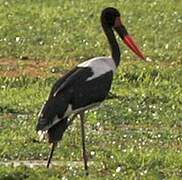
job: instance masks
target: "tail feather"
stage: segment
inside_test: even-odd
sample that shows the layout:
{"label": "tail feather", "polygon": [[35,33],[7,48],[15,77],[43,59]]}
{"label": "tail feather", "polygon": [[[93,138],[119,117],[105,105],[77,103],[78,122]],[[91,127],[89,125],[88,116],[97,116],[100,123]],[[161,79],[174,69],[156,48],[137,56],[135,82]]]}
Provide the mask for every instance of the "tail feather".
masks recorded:
{"label": "tail feather", "polygon": [[61,140],[65,131],[68,127],[68,119],[67,117],[63,119],[57,123],[52,127],[49,129],[48,130],[48,137],[49,143],[56,143]]}
{"label": "tail feather", "polygon": [[64,78],[59,80],[54,84],[54,85],[49,96],[47,101],[46,101],[42,107],[40,112],[38,116],[38,121],[36,127],[36,131],[39,132],[39,137],[40,135],[41,139],[45,139],[48,134],[48,136],[49,142],[53,143],[58,141],[61,140],[62,137],[64,133],[68,126],[68,119],[69,118],[65,117],[65,114],[69,105],[71,97],[72,97],[72,91],[68,90],[70,89],[63,90],[56,96],[54,96],[55,91],[60,87],[64,80]]}

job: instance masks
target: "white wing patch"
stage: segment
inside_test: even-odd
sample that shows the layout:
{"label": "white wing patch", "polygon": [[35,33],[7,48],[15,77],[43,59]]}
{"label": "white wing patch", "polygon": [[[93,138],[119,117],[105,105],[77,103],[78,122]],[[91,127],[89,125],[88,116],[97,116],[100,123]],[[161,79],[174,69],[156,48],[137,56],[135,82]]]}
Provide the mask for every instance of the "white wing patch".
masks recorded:
{"label": "white wing patch", "polygon": [[112,71],[114,73],[116,69],[116,66],[112,58],[110,57],[96,57],[77,65],[77,67],[90,67],[92,69],[93,75],[91,77],[87,78],[87,81],[94,79],[110,71]]}

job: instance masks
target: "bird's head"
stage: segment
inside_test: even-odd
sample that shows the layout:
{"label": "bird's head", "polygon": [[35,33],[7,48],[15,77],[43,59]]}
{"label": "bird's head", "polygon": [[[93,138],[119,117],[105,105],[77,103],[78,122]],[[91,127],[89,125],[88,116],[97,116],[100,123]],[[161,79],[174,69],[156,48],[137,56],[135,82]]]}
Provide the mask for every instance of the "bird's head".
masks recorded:
{"label": "bird's head", "polygon": [[108,7],[104,9],[101,14],[101,18],[102,26],[106,28],[112,28],[117,32],[120,37],[129,48],[139,57],[144,60],[145,58],[143,54],[140,50],[136,43],[135,43],[133,39],[128,33],[125,26],[124,25],[121,20],[119,11],[116,9],[112,7]]}

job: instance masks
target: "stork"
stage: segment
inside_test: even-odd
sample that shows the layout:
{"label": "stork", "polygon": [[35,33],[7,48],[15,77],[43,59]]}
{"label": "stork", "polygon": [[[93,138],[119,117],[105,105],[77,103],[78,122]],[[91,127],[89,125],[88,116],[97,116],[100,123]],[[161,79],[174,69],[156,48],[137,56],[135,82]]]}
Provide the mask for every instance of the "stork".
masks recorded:
{"label": "stork", "polygon": [[47,165],[49,167],[55,146],[62,138],[63,134],[67,128],[70,123],[69,119],[71,115],[75,115],[72,119],[79,113],[81,121],[82,143],[84,164],[86,175],[88,175],[87,156],[85,146],[84,119],[84,111],[89,109],[99,104],[104,101],[108,94],[112,84],[113,76],[120,62],[120,49],[115,37],[114,30],[118,33],[119,36],[130,49],[140,58],[144,60],[145,58],[144,56],[132,38],[128,33],[124,25],[121,20],[119,11],[112,7],[106,7],[101,13],[101,24],[104,32],[107,38],[111,51],[111,57],[96,57],[79,64],[71,70],[66,74],[57,80],[57,81],[53,86],[47,101],[43,106],[39,114],[38,121],[36,129],[41,137],[47,136],[49,141],[52,145],[52,148]]}

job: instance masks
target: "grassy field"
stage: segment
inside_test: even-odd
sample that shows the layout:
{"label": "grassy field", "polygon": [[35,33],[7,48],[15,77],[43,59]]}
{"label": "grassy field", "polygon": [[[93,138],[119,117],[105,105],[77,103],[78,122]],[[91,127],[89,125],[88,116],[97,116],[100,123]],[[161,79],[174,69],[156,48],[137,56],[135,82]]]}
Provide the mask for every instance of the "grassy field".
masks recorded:
{"label": "grassy field", "polygon": [[[173,1],[157,0],[151,2],[139,0],[135,1],[118,1],[114,3],[108,0],[93,1],[39,0],[5,0],[0,0],[0,105],[0,179],[28,179],[32,180],[37,179],[65,180],[71,179],[167,179],[182,179],[182,173],[182,56],[181,52],[182,46],[182,33],[181,29],[182,21],[182,1],[178,0]],[[122,62],[115,76],[111,91],[120,95],[119,99],[106,100],[100,107],[86,114],[86,142],[89,153],[89,162],[90,176],[86,178],[83,173],[79,119],[76,119],[66,132],[62,142],[56,150],[53,161],[58,163],[48,170],[44,167],[27,167],[23,165],[16,167],[11,162],[40,161],[46,160],[50,146],[46,143],[38,143],[35,127],[39,110],[50,90],[52,85],[58,77],[66,72],[76,64],[91,57],[103,55],[109,55],[109,48],[99,22],[100,11],[106,6],[113,6],[120,9],[123,20],[129,32],[134,36],[141,48],[152,61],[149,63],[141,62],[120,42],[122,50]],[[2,164],[10,162],[10,167]]]}

